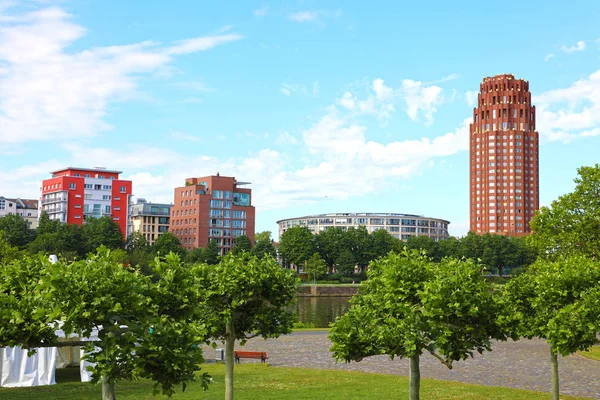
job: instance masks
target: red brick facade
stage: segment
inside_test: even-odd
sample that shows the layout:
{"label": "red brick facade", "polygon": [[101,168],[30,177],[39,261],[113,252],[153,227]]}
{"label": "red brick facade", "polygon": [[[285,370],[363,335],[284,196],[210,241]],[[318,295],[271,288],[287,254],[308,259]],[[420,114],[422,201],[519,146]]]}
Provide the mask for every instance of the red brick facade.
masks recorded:
{"label": "red brick facade", "polygon": [[251,189],[242,187],[248,184],[237,181],[234,177],[214,176],[194,178],[186,178],[186,186],[175,188],[174,193],[174,204],[171,210],[171,218],[170,231],[179,238],[184,248],[189,250],[199,247],[206,247],[210,239],[216,240],[222,254],[225,254],[231,249],[235,236],[247,235],[254,243],[255,223],[255,209],[251,201]]}
{"label": "red brick facade", "polygon": [[529,223],[535,212],[539,207],[539,136],[536,130],[536,109],[531,103],[531,94],[528,81],[515,79],[513,75],[507,74],[485,78],[480,87],[477,107],[473,112],[473,122],[470,126],[470,231],[477,233],[495,233],[516,236],[526,235],[531,232]]}

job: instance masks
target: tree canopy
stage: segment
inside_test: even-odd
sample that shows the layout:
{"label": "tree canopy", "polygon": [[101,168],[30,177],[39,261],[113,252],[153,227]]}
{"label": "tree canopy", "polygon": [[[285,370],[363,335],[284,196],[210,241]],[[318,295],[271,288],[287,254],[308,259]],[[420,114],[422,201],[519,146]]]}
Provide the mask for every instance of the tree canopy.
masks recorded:
{"label": "tree canopy", "polygon": [[234,243],[230,251],[234,254],[238,254],[244,252],[251,252],[252,250],[252,243],[248,236],[246,235],[243,235],[239,236],[234,239]]}
{"label": "tree canopy", "polygon": [[336,360],[359,361],[366,357],[385,353],[391,357],[411,358],[411,399],[419,399],[419,357],[424,352],[429,352],[451,369],[453,361],[464,360],[475,352],[491,351],[491,339],[506,339],[506,334],[497,321],[501,311],[500,304],[493,299],[490,288],[481,275],[479,266],[471,260],[467,261],[445,258],[438,264],[416,250],[404,250],[398,254],[392,253],[371,263],[367,272],[369,279],[363,282],[359,294],[352,298],[349,311],[337,319],[331,330],[330,337],[333,343],[331,350]]}

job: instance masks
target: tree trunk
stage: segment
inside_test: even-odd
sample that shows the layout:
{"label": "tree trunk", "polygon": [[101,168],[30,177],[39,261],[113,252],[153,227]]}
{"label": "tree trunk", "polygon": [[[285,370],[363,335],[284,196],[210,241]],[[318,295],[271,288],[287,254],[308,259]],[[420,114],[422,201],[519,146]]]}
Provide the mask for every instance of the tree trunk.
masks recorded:
{"label": "tree trunk", "polygon": [[232,316],[227,323],[226,328],[226,362],[225,385],[225,400],[233,400],[234,398],[234,349],[235,340],[234,323]]}
{"label": "tree trunk", "polygon": [[419,357],[418,353],[410,358],[410,377],[409,400],[420,400],[420,374]]}
{"label": "tree trunk", "polygon": [[558,362],[558,358],[557,354],[550,348],[550,359],[552,367],[552,400],[559,400],[559,383]]}
{"label": "tree trunk", "polygon": [[102,377],[102,400],[116,400],[115,391],[115,387],[114,383],[108,383],[108,382],[105,377]]}

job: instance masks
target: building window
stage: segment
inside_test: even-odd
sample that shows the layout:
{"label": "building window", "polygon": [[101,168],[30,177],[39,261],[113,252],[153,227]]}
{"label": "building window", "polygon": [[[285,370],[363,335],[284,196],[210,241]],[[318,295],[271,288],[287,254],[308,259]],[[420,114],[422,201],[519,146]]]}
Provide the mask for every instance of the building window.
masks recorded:
{"label": "building window", "polygon": [[110,200],[111,198],[111,196],[109,195],[103,195],[103,200]]}
{"label": "building window", "polygon": [[120,193],[126,193],[126,188],[125,186],[121,186],[120,189]]}
{"label": "building window", "polygon": [[110,206],[108,205],[106,205],[105,208],[105,212],[106,214],[110,214],[111,212]]}
{"label": "building window", "polygon": [[84,189],[92,189],[93,187],[93,185],[91,184],[84,184]]}
{"label": "building window", "polygon": [[76,189],[76,184],[74,183],[70,183],[69,185],[69,189],[74,190],[72,189]]}
{"label": "building window", "polygon": [[213,208],[223,208],[223,200],[210,200],[210,207]]}
{"label": "building window", "polygon": [[213,190],[212,192],[213,198],[218,199],[222,199],[223,197],[223,191],[217,190]]}
{"label": "building window", "polygon": [[[245,219],[246,217],[246,212],[244,211],[237,210],[233,210],[232,213],[233,218],[240,219]],[[332,220],[331,222],[333,222]]]}

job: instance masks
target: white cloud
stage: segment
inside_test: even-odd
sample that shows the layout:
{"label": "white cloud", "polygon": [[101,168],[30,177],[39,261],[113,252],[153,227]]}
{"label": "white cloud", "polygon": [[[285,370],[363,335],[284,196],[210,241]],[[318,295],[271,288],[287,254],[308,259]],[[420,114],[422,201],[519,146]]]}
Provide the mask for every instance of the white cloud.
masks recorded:
{"label": "white cloud", "polygon": [[5,10],[0,24],[0,143],[11,144],[27,141],[59,140],[86,137],[111,127],[105,120],[109,103],[137,97],[137,79],[140,75],[156,73],[169,66],[175,56],[207,50],[222,44],[241,39],[242,35],[231,33],[186,39],[167,46],[151,41],[147,41],[126,45],[89,48],[74,53],[66,50],[85,35],[85,28],[72,22],[70,15],[55,6],[22,14],[8,15]]}
{"label": "white cloud", "polygon": [[283,85],[280,89],[280,92],[286,96],[291,96],[292,92],[290,89],[284,86]]}
{"label": "white cloud", "polygon": [[587,77],[575,82],[569,87],[547,91],[533,97],[532,101],[537,110],[536,122],[539,133],[546,141],[560,141],[567,142],[582,137],[595,136],[600,128],[600,69]]}
{"label": "white cloud", "polygon": [[316,80],[312,85],[312,89],[310,90],[304,85],[300,84],[296,84],[286,83],[281,84],[279,91],[283,94],[288,97],[292,95],[292,94],[307,95],[317,96],[319,92],[319,84]]}
{"label": "white cloud", "polygon": [[546,55],[544,59],[545,62],[547,62],[555,56],[553,53],[550,53]]}
{"label": "white cloud", "polygon": [[567,46],[565,45],[561,46],[560,50],[566,53],[570,53],[585,50],[586,46],[585,41],[578,41],[575,45],[571,46]]}
{"label": "white cloud", "polygon": [[479,91],[468,91],[466,92],[465,93],[465,99],[468,105],[472,107],[473,107],[477,104],[478,92]]}
{"label": "white cloud", "polygon": [[171,138],[189,141],[193,141],[196,142],[200,141],[200,137],[184,133],[182,132],[175,131],[168,133]]}
{"label": "white cloud", "polygon": [[312,88],[312,92],[313,96],[317,96],[319,93],[319,82],[314,80]]}
{"label": "white cloud", "polygon": [[355,99],[351,92],[345,92],[342,96],[338,101],[338,104],[342,105],[344,107],[349,110],[353,110],[355,106]]}
{"label": "white cloud", "polygon": [[292,13],[287,17],[293,21],[298,22],[300,23],[313,21],[318,19],[319,15],[319,12],[315,11],[297,11],[299,12]]}
{"label": "white cloud", "polygon": [[438,86],[425,86],[422,82],[405,79],[402,83],[402,87],[408,115],[413,120],[417,120],[419,112],[423,113],[426,120],[426,124],[431,124],[433,121],[433,115],[437,110],[437,106],[443,103],[442,93],[443,89]]}
{"label": "white cloud", "polygon": [[282,145],[296,145],[297,143],[297,139],[293,136],[291,135],[287,132],[283,132],[278,135],[276,139],[276,143]]}
{"label": "white cloud", "polygon": [[266,16],[268,12],[268,7],[265,6],[258,9],[255,9],[253,12],[254,15],[260,17]]}
{"label": "white cloud", "polygon": [[389,87],[385,85],[383,80],[379,78],[378,78],[373,81],[372,88],[376,95],[376,98],[380,100],[390,100],[393,94],[393,90]]}

